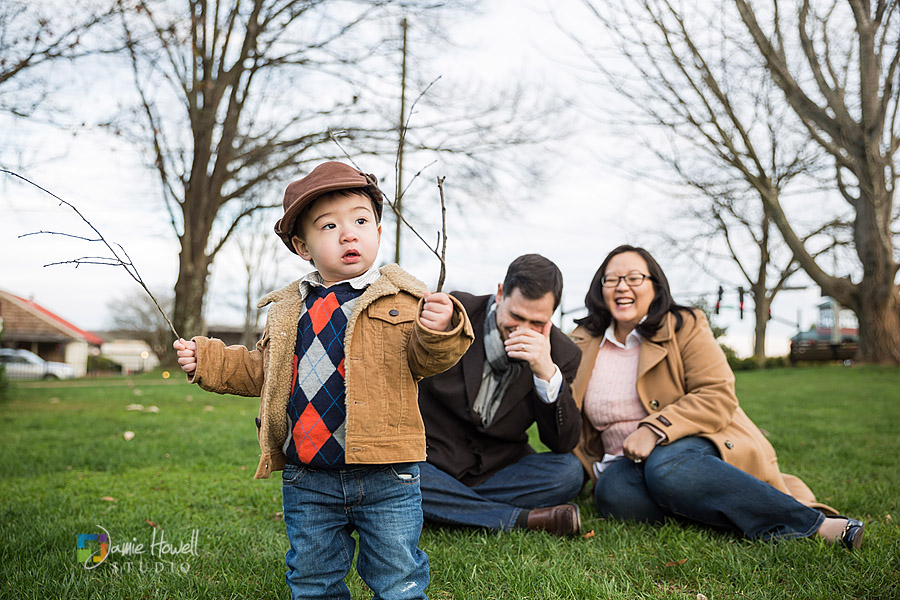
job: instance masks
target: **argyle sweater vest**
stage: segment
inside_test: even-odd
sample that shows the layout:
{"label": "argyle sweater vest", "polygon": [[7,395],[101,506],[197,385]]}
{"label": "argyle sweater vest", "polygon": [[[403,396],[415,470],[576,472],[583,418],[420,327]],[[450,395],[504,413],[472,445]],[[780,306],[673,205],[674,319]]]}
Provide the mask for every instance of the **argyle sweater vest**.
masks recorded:
{"label": "argyle sweater vest", "polygon": [[344,357],[344,340],[347,324],[355,303],[363,291],[352,287],[349,283],[343,283],[327,288],[312,285],[304,302],[306,310],[299,319],[293,366],[292,390],[287,412],[290,433],[284,445],[284,452],[290,463],[328,469],[337,469],[345,466],[345,448],[346,395]]}

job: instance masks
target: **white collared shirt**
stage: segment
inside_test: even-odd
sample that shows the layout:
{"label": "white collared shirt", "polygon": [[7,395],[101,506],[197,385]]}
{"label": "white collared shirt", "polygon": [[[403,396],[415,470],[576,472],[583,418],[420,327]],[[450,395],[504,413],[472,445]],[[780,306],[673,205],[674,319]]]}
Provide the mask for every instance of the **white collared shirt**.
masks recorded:
{"label": "white collared shirt", "polygon": [[[635,328],[626,337],[625,343],[623,344],[616,339],[615,332],[615,321],[612,321],[606,330],[600,344],[601,348],[606,341],[609,341],[618,347],[624,349],[630,349],[641,345],[642,338]],[[646,316],[641,321],[642,323]]]}
{"label": "white collared shirt", "polygon": [[[332,285],[343,283],[349,283],[354,289],[363,290],[369,285],[375,282],[381,275],[378,267],[374,265],[366,272],[354,278],[338,282]],[[306,275],[300,280],[299,285],[301,296],[305,299],[308,293],[308,286],[324,287],[324,283],[320,274],[316,269]]]}

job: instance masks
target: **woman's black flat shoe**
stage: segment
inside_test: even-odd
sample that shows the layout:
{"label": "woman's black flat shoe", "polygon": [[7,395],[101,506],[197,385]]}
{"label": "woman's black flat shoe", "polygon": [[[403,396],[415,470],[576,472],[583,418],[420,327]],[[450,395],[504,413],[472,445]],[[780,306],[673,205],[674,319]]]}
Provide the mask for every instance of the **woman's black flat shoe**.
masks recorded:
{"label": "woman's black flat shoe", "polygon": [[847,523],[839,539],[840,543],[849,550],[859,549],[863,540],[865,524],[860,520],[849,518]]}

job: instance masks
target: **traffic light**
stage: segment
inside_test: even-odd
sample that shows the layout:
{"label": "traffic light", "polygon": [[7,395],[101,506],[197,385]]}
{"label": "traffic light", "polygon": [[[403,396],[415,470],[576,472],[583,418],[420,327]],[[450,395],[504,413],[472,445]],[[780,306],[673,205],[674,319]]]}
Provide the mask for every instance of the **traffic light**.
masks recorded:
{"label": "traffic light", "polygon": [[744,297],[745,291],[742,286],[738,287],[739,299],[739,313],[740,319],[743,319],[744,313]]}
{"label": "traffic light", "polygon": [[718,297],[716,302],[714,311],[717,316],[720,312],[721,304],[722,302],[724,290],[721,284],[718,288]]}

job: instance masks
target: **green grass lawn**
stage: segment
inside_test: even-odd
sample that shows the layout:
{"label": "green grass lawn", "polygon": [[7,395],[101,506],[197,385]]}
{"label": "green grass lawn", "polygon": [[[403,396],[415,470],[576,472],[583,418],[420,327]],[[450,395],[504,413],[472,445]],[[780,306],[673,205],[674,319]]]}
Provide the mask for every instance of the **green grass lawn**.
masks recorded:
{"label": "green grass lawn", "polygon": [[[157,374],[135,378],[18,385],[0,411],[0,598],[287,598],[283,560],[287,545],[281,513],[280,477],[253,481],[258,453],[254,423],[256,400],[212,395],[178,381],[164,380]],[[744,409],[769,436],[778,451],[782,470],[801,476],[823,501],[868,523],[862,550],[852,553],[807,539],[773,544],[746,541],[732,534],[672,524],[657,527],[599,519],[585,491],[579,498],[586,537],[562,540],[543,533],[516,532],[502,535],[485,531],[426,526],[420,545],[431,557],[431,599],[678,598],[739,599],[900,598],[900,467],[900,369],[826,366],[738,374],[738,392]],[[107,529],[115,545],[144,544],[144,553],[114,553],[97,569],[87,570],[76,560],[76,535],[100,533]],[[172,547],[189,546],[193,529],[198,531],[196,554],[151,556],[150,546],[162,533]],[[354,572],[347,578],[355,599],[370,597]],[[125,407],[139,402],[146,410],[129,412]]]}

